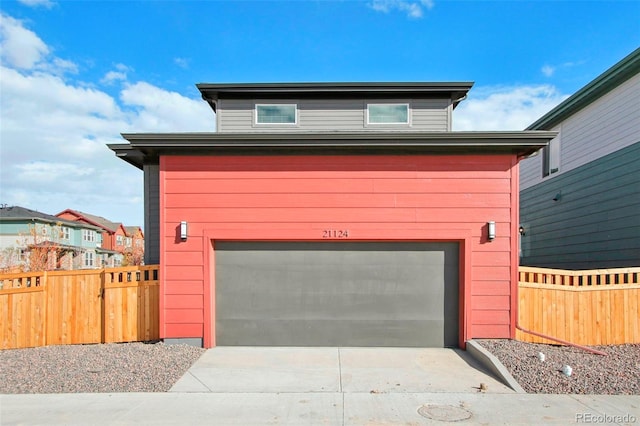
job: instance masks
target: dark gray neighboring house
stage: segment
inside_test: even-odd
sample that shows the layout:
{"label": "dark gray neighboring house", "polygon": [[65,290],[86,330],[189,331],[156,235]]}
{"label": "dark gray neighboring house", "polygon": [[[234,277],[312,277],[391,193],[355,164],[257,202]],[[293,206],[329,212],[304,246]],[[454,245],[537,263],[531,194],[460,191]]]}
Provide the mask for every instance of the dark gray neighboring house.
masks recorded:
{"label": "dark gray neighboring house", "polygon": [[530,126],[526,130],[552,130],[560,133],[542,152],[520,163],[520,210],[521,238],[520,243],[521,265],[568,269],[589,269],[640,266],[640,49],[637,49]]}

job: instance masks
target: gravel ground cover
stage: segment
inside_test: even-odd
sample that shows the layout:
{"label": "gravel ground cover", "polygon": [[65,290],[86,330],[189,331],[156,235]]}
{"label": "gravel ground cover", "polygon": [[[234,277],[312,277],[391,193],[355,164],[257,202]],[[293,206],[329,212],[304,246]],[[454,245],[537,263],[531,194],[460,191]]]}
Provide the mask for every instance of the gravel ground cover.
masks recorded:
{"label": "gravel ground cover", "polygon": [[85,345],[65,345],[0,351],[0,393],[8,394],[25,393],[66,393],[167,392],[173,385],[204,352],[204,349],[185,345],[166,345],[162,343],[139,343],[124,343]]}
{"label": "gravel ground cover", "polygon": [[[167,392],[197,359],[204,353],[205,349],[184,345],[166,345],[162,343],[123,343],[121,344],[68,345],[0,351],[0,394],[27,393]],[[530,393],[617,394],[640,395],[640,345],[596,346],[595,348],[607,353],[607,356],[595,355],[576,348],[560,346],[528,343],[500,339],[496,340],[477,340],[480,344],[500,360],[522,387]],[[573,370],[570,376],[563,374],[561,369],[568,364]],[[539,352],[544,354],[544,362],[539,359]]]}
{"label": "gravel ground cover", "polygon": [[[592,348],[605,352],[606,356],[597,355],[574,347],[528,343],[503,339],[495,340],[477,340],[481,345],[500,360],[518,383],[529,393],[568,394],[607,394],[640,395],[640,344],[634,344],[607,346],[593,346]],[[565,365],[571,366],[571,375],[567,376],[562,371]],[[540,360],[539,352],[544,354],[544,361]]]}

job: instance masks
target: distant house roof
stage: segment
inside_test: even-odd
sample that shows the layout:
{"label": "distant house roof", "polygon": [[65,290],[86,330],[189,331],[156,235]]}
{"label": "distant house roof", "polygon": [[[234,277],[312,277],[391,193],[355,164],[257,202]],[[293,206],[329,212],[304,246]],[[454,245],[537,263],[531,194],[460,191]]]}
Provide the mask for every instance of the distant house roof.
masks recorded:
{"label": "distant house roof", "polygon": [[242,99],[259,97],[263,99],[283,97],[310,98],[351,98],[355,97],[378,98],[408,96],[421,98],[430,97],[444,97],[452,99],[454,108],[465,98],[467,93],[473,85],[473,82],[316,82],[310,83],[201,83],[196,85],[204,98],[216,112],[216,103],[219,98],[232,99]]}
{"label": "distant house roof", "polygon": [[127,235],[130,236],[135,236],[139,231],[141,235],[143,235],[141,227],[137,226],[126,226],[124,227]]}
{"label": "distant house roof", "polygon": [[61,215],[65,213],[70,213],[83,220],[107,231],[114,233],[121,227],[122,227],[126,234],[131,236],[135,235],[138,231],[143,232],[141,227],[137,226],[125,226],[121,223],[117,222],[113,222],[103,217],[79,211],[77,210],[67,209],[57,214]]}
{"label": "distant house roof", "polygon": [[549,130],[575,113],[589,105],[640,72],[640,48],[638,48],[577,92],[528,127],[526,130]]}
{"label": "distant house roof", "polygon": [[69,209],[67,209],[57,214],[60,215],[66,213],[70,213],[90,223],[106,230],[113,233],[117,232],[118,228],[122,226],[122,224],[113,222],[103,217],[86,213],[80,211]]}
{"label": "distant house roof", "polygon": [[9,206],[7,207],[0,207],[0,221],[4,220],[9,221],[16,221],[23,220],[27,221],[31,220],[45,223],[56,224],[60,223],[67,226],[87,228],[95,230],[99,228],[90,224],[81,223],[61,218],[41,212],[18,206]]}

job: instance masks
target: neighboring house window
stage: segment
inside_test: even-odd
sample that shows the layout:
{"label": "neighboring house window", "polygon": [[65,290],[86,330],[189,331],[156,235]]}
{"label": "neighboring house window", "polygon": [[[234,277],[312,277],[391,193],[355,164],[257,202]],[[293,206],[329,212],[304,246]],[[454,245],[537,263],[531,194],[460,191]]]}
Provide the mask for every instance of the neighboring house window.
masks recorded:
{"label": "neighboring house window", "polygon": [[124,237],[121,235],[117,235],[116,238],[116,244],[119,245],[124,245]]}
{"label": "neighboring house window", "polygon": [[256,104],[256,124],[297,124],[297,106],[294,104]]}
{"label": "neighboring house window", "polygon": [[61,230],[61,238],[65,240],[70,240],[71,238],[70,228],[64,227],[62,227]]}
{"label": "neighboring house window", "polygon": [[84,229],[83,232],[83,241],[94,242],[96,241],[96,235],[95,231]]}
{"label": "neighboring house window", "polygon": [[560,133],[558,136],[550,141],[549,145],[543,149],[543,178],[559,171],[560,165],[560,148],[561,142]]}
{"label": "neighboring house window", "polygon": [[125,240],[125,246],[127,247],[131,247],[132,245],[132,239],[131,237],[127,237]]}
{"label": "neighboring house window", "polygon": [[84,255],[84,266],[87,267],[93,267],[94,265],[95,260],[94,253],[92,252],[85,252]]}
{"label": "neighboring house window", "polygon": [[367,104],[367,124],[409,124],[409,104]]}
{"label": "neighboring house window", "polygon": [[50,227],[46,226],[44,227],[42,227],[40,232],[41,232],[43,242],[44,241],[51,241]]}

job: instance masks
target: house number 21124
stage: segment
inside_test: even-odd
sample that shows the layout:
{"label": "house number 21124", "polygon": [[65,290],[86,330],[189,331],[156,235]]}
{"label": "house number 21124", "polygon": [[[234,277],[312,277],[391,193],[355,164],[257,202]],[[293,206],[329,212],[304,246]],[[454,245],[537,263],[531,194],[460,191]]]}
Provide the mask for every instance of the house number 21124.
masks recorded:
{"label": "house number 21124", "polygon": [[342,230],[326,229],[322,231],[322,238],[348,238],[349,236],[349,230]]}

